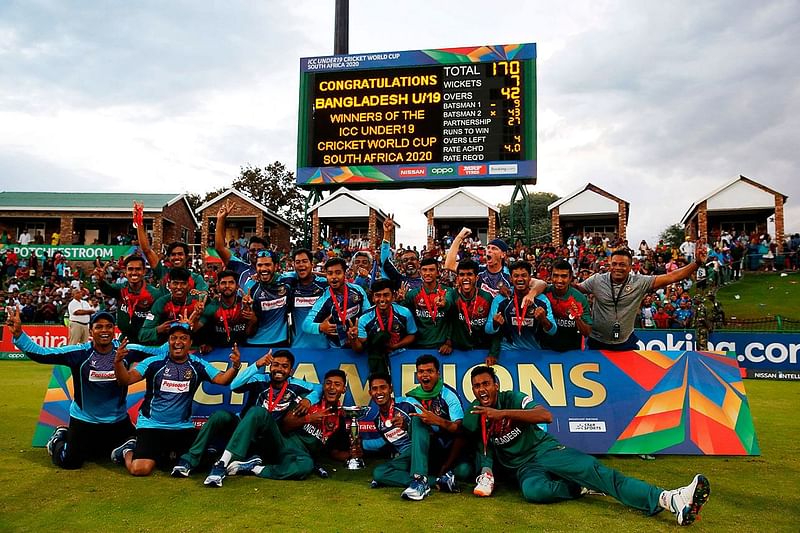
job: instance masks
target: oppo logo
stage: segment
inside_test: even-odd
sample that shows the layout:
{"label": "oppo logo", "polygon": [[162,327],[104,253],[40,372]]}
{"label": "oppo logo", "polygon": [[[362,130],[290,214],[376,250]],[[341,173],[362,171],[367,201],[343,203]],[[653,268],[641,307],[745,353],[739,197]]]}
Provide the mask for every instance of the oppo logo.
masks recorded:
{"label": "oppo logo", "polygon": [[435,167],[430,170],[431,174],[436,175],[445,175],[454,174],[456,170],[452,167]]}

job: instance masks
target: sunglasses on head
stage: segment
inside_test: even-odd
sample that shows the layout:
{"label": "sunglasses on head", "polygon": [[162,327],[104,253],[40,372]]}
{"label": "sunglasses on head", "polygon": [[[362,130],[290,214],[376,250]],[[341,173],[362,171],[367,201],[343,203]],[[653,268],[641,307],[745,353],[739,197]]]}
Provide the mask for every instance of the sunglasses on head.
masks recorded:
{"label": "sunglasses on head", "polygon": [[263,250],[258,250],[256,254],[257,257],[268,257],[273,258],[273,253],[269,250],[265,250],[261,249]]}

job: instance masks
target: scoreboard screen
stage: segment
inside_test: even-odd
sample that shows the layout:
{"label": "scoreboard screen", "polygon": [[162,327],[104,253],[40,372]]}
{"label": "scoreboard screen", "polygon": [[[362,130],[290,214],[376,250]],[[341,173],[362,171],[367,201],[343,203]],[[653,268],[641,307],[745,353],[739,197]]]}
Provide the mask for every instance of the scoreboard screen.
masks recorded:
{"label": "scoreboard screen", "polygon": [[298,144],[297,185],[308,188],[361,188],[450,187],[457,185],[493,185],[517,182],[536,183],[536,139],[535,44],[524,44],[308,58],[302,59]]}

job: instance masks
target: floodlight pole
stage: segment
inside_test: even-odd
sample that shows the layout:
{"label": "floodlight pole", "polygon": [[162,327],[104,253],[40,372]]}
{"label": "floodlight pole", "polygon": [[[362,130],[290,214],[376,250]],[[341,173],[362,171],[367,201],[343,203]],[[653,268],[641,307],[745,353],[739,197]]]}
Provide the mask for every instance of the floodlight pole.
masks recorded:
{"label": "floodlight pole", "polygon": [[[334,55],[343,55],[348,54],[349,48],[349,0],[335,0],[334,42]],[[305,201],[304,226],[304,236],[303,240],[307,248],[311,248],[313,227],[311,213],[308,211],[310,206],[319,202],[323,199],[323,194],[321,190],[317,189],[311,189],[308,194]]]}

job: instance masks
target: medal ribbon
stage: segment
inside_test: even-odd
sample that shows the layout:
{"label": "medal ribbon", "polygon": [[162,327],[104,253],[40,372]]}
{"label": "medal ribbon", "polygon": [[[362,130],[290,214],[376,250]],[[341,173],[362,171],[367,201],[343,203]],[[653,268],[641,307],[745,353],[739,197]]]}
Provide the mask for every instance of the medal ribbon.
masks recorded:
{"label": "medal ribbon", "polygon": [[486,415],[481,415],[482,440],[484,445],[484,455],[487,455],[488,443],[489,433],[487,429],[486,422]]}
{"label": "medal ribbon", "polygon": [[477,308],[478,299],[477,292],[472,304],[472,308],[471,313],[468,309],[466,302],[462,299],[460,302],[467,326],[470,335],[472,334],[471,319],[472,316],[475,316]]}
{"label": "medal ribbon", "polygon": [[424,285],[421,289],[420,293],[427,309],[429,313],[434,324],[436,323],[436,317],[438,313],[438,308],[437,301],[439,294],[439,286],[437,282],[436,288],[433,294],[435,296],[432,303],[430,296],[426,291]]}
{"label": "medal ribbon", "polygon": [[231,330],[229,325],[229,321],[232,320],[236,313],[236,303],[232,308],[226,309],[220,305],[220,313],[228,341],[232,340],[231,339]]}
{"label": "medal ribbon", "polygon": [[[392,401],[391,405],[390,405],[388,417],[384,417],[379,411],[379,416],[381,420],[385,427],[386,425],[387,420],[392,420],[394,417],[394,402]],[[388,427],[391,427],[391,422]]]}
{"label": "medal ribbon", "polygon": [[129,291],[128,287],[124,287],[121,292],[123,300],[126,304],[128,308],[129,319],[132,321],[136,308],[143,297],[141,293],[135,295]]}
{"label": "medal ribbon", "polygon": [[267,408],[269,412],[272,412],[275,407],[279,404],[285,393],[288,385],[288,381],[285,381],[277,397],[273,403],[273,396],[274,388],[270,385],[269,394]]}
{"label": "medal ribbon", "polygon": [[332,300],[339,318],[342,326],[347,326],[347,310],[348,288],[347,284],[345,282],[343,289],[343,296],[341,308],[337,298],[332,288],[329,288]]}
{"label": "medal ribbon", "polygon": [[515,311],[517,318],[518,335],[522,336],[522,330],[524,323],[525,316],[527,311],[527,304],[523,307],[520,315],[520,310],[518,300],[518,296],[516,292],[514,294],[514,301]]}
{"label": "medal ribbon", "polygon": [[385,327],[379,310],[376,307],[376,315],[379,325],[380,331],[387,331],[391,333],[391,329],[393,321],[393,307],[390,303],[388,318],[387,323],[388,321],[388,326]]}

